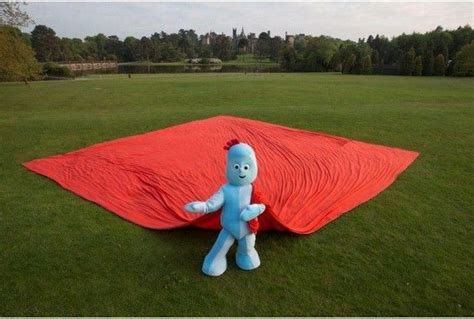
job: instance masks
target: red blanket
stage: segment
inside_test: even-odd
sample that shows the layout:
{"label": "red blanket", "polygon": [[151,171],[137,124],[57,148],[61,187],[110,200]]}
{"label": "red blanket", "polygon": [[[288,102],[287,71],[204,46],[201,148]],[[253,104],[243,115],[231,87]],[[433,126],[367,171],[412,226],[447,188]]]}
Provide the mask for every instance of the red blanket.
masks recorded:
{"label": "red blanket", "polygon": [[183,209],[184,204],[193,200],[205,200],[225,182],[225,165],[226,153],[222,148],[229,139],[236,138],[252,146],[256,151],[259,169],[256,185],[273,209],[259,216],[260,230],[278,230],[306,234],[313,232],[360,204],[372,198],[391,184],[417,157],[419,153],[378,145],[374,145],[325,134],[299,130],[263,122],[226,116],[219,116],[210,119],[195,121],[140,135],[128,137],[94,145],[77,151],[28,162],[23,165],[27,168],[50,178],[65,188],[85,198],[102,206],[127,220],[148,228],[163,229],[191,226],[213,229],[220,229],[219,214],[199,215],[186,213]]}

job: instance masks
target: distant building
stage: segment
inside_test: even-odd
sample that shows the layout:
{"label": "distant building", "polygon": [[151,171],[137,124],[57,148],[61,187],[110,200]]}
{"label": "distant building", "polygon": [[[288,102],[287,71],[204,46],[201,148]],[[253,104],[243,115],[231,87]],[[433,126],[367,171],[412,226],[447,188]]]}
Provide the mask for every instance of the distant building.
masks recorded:
{"label": "distant building", "polygon": [[[246,35],[243,28],[243,26],[239,35],[237,35],[237,29],[235,28],[232,29],[232,44],[234,52],[239,53],[255,53],[257,43],[258,39],[255,34],[256,33],[250,33]],[[246,40],[246,45],[242,47],[239,47],[239,43],[244,39]]]}
{"label": "distant building", "polygon": [[288,35],[286,31],[285,33],[285,40],[289,47],[294,47],[295,37],[294,35]]}
{"label": "distant building", "polygon": [[201,45],[204,46],[209,46],[211,43],[211,41],[215,40],[217,36],[217,34],[215,32],[211,31],[206,34],[202,36],[201,35],[200,41],[201,39]]}

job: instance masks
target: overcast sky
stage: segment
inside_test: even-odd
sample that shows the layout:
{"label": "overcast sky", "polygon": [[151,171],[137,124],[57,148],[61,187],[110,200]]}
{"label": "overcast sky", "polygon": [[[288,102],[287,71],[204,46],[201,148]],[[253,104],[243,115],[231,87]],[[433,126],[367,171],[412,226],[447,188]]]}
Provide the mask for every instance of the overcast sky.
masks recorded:
{"label": "overcast sky", "polygon": [[[168,33],[177,32],[180,28],[193,29],[200,35],[210,31],[232,35],[232,27],[244,28],[246,33],[251,32],[259,33],[263,31],[271,30],[272,34],[283,36],[286,30],[289,34],[302,33],[316,35],[328,35],[339,38],[356,40],[360,37],[366,37],[370,34],[383,34],[389,37],[403,33],[424,32],[431,30],[441,24],[446,30],[469,24],[473,27],[474,2],[458,3],[343,3],[195,3],[30,3],[23,8],[34,18],[36,24],[44,24],[54,29],[60,37],[83,37],[100,33],[108,35],[116,35],[122,38],[130,35],[135,37],[148,36],[155,32],[164,31]],[[29,26],[25,31],[30,31],[33,26]]]}

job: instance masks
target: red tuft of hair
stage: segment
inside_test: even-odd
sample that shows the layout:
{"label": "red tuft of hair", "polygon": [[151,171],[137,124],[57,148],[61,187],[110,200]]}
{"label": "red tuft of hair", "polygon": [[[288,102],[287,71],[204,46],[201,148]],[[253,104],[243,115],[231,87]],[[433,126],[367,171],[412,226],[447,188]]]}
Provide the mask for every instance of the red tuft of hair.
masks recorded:
{"label": "red tuft of hair", "polygon": [[235,139],[231,139],[233,140],[228,141],[224,147],[224,150],[228,150],[233,146],[240,143],[239,140]]}

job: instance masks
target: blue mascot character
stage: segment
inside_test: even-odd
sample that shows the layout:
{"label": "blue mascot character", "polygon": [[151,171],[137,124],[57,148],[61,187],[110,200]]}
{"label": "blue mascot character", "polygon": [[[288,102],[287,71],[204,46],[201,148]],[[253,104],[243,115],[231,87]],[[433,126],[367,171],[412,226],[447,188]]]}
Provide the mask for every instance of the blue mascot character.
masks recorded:
{"label": "blue mascot character", "polygon": [[195,201],[185,205],[185,211],[192,213],[212,213],[222,208],[221,219],[222,228],[213,247],[204,259],[202,271],[209,276],[219,276],[224,273],[227,267],[226,255],[236,239],[239,242],[236,254],[236,263],[241,269],[250,270],[257,268],[260,264],[259,256],[255,248],[256,232],[258,225],[257,217],[265,211],[266,205],[253,202],[260,197],[255,196],[252,183],[256,180],[258,170],[255,152],[248,144],[241,143],[234,139],[223,148],[228,150],[226,171],[227,183],[220,187],[220,189],[205,202]]}

